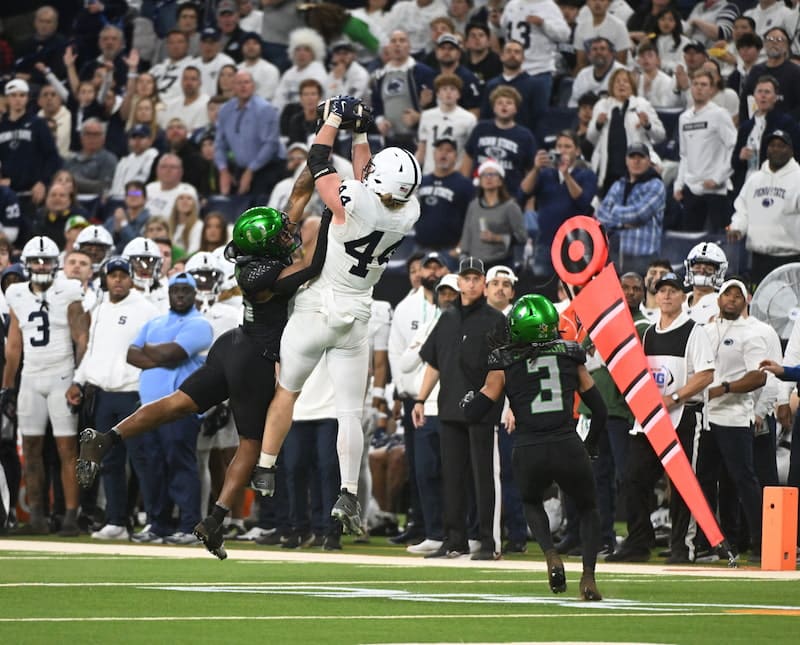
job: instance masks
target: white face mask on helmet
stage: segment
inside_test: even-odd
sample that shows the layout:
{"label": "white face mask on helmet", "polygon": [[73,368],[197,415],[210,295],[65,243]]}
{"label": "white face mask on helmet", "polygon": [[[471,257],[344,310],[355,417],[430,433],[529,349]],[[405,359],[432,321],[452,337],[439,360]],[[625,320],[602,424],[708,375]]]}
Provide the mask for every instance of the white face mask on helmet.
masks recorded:
{"label": "white face mask on helmet", "polygon": [[197,299],[208,305],[212,304],[219,292],[223,276],[223,273],[219,266],[217,258],[210,252],[197,252],[189,258],[185,265],[185,271],[194,277],[197,284],[196,291]]}
{"label": "white face mask on helmet", "polygon": [[35,236],[24,245],[21,256],[21,261],[27,272],[31,283],[47,288],[54,280],[59,264],[59,250],[54,241],[45,236]]}
{"label": "white face mask on helmet", "polygon": [[137,237],[130,241],[123,250],[122,255],[130,261],[133,271],[133,282],[135,287],[148,292],[156,286],[159,277],[162,260],[161,252],[157,243],[152,240],[142,237]]}
{"label": "white face mask on helmet", "polygon": [[422,174],[420,166],[413,154],[406,150],[398,147],[389,147],[382,150],[372,157],[365,170],[363,182],[366,187],[379,195],[389,194],[394,199],[400,202],[407,202],[411,197],[421,182]]}
{"label": "white face mask on helmet", "polygon": [[[711,287],[718,289],[723,284],[728,265],[727,257],[722,249],[716,244],[712,242],[703,242],[692,248],[684,262],[686,272],[684,280],[685,285],[691,287]],[[697,264],[707,264],[716,268],[711,275],[693,273],[692,267]]]}
{"label": "white face mask on helmet", "polygon": [[91,225],[81,230],[73,246],[75,250],[80,250],[86,253],[92,260],[93,273],[97,273],[106,260],[111,256],[112,249],[114,245],[112,236],[104,227],[96,225]]}
{"label": "white face mask on helmet", "polygon": [[236,264],[225,257],[225,246],[223,245],[212,251],[212,255],[217,259],[217,263],[223,274],[222,280],[220,286],[220,292],[224,292],[232,289],[238,286],[235,275]]}

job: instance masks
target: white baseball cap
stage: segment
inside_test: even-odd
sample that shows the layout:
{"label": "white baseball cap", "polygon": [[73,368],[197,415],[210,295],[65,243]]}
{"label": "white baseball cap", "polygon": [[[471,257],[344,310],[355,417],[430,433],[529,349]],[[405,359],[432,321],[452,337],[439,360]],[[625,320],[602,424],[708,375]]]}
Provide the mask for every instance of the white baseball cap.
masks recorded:
{"label": "white baseball cap", "polygon": [[486,277],[487,283],[492,280],[498,278],[508,278],[513,285],[519,280],[511,268],[503,265],[492,266],[487,272]]}
{"label": "white baseball cap", "polygon": [[436,286],[437,291],[443,287],[448,287],[452,289],[457,292],[460,292],[460,289],[458,285],[457,278],[457,274],[445,274],[440,280]]}
{"label": "white baseball cap", "polygon": [[13,79],[6,83],[4,91],[5,95],[8,95],[12,93],[19,92],[29,94],[29,85],[25,80],[21,79]]}

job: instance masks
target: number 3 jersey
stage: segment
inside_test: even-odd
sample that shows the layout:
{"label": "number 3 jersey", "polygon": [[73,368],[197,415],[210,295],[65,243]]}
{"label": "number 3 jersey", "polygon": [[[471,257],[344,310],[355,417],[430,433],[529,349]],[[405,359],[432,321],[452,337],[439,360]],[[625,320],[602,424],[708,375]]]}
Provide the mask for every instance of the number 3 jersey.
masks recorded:
{"label": "number 3 jersey", "polygon": [[346,213],[346,222],[342,225],[331,224],[328,235],[328,248],[324,266],[319,277],[309,282],[307,287],[297,293],[294,307],[299,310],[322,310],[329,314],[332,325],[336,325],[337,319],[346,325],[354,318],[369,321],[372,287],[380,278],[390,258],[419,217],[419,204],[414,196],[399,209],[389,209],[382,204],[378,195],[356,180],[344,180],[340,187],[340,198]]}
{"label": "number 3 jersey", "polygon": [[71,279],[57,279],[45,292],[36,294],[31,291],[29,283],[20,283],[9,285],[5,295],[9,308],[17,318],[22,333],[24,361],[22,370],[26,374],[34,374],[74,368],[74,352],[68,316],[68,307],[72,302],[82,302],[83,294],[79,281]]}
{"label": "number 3 jersey", "polygon": [[503,361],[505,374],[505,390],[516,420],[515,445],[534,445],[550,440],[559,435],[567,437],[574,432],[575,424],[573,413],[574,396],[578,386],[578,366],[585,363],[586,357],[584,350],[576,343],[569,341],[555,341],[541,345],[535,345],[519,350],[500,350],[500,352],[518,353],[509,359]]}

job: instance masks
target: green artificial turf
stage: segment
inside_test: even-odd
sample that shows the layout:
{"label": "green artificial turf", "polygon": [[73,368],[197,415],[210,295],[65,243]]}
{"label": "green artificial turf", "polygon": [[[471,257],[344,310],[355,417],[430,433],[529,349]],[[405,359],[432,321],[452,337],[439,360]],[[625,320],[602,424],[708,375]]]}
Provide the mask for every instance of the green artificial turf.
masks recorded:
{"label": "green artificial turf", "polygon": [[[712,643],[797,643],[800,639],[800,581],[725,578],[666,575],[659,568],[643,566],[639,574],[605,572],[602,562],[598,567],[597,583],[606,600],[592,604],[577,599],[578,574],[568,569],[568,592],[557,596],[549,592],[543,572],[493,568],[492,562],[480,568],[386,565],[340,563],[332,553],[329,562],[270,562],[230,559],[221,563],[199,549],[197,558],[85,555],[0,551],[0,643],[111,643],[348,643],[553,642]],[[379,546],[353,547],[345,542],[345,554],[399,555],[403,549]],[[514,557],[529,562],[534,554]],[[3,541],[3,548],[12,549],[13,541]]]}

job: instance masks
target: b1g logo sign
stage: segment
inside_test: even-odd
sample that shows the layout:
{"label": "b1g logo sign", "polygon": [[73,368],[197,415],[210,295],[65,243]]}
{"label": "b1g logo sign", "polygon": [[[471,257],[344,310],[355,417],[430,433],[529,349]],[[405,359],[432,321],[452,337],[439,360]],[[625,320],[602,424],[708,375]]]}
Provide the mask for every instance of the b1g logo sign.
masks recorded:
{"label": "b1g logo sign", "polygon": [[651,369],[651,375],[656,384],[662,392],[675,382],[674,375],[666,366],[655,369]]}

